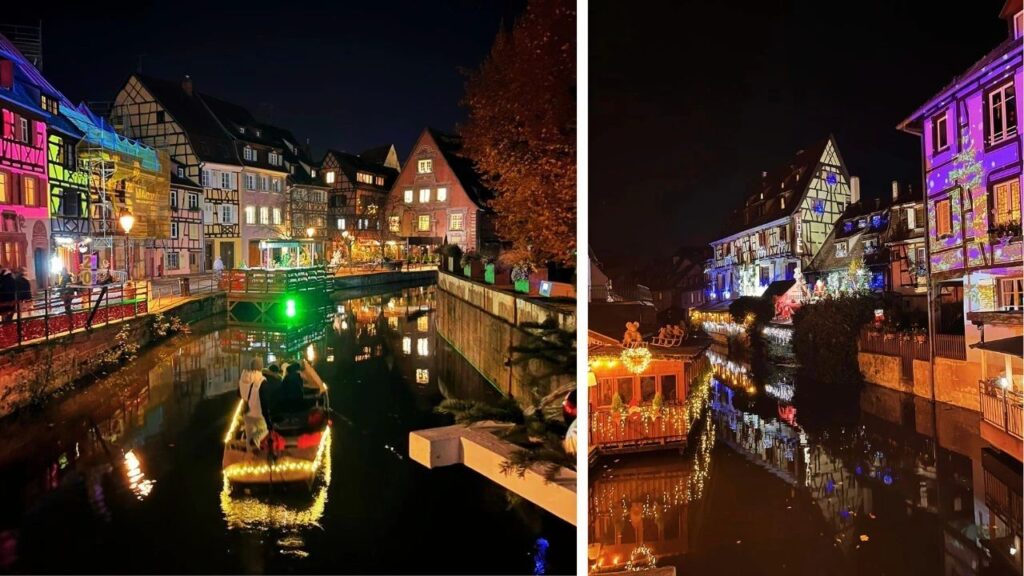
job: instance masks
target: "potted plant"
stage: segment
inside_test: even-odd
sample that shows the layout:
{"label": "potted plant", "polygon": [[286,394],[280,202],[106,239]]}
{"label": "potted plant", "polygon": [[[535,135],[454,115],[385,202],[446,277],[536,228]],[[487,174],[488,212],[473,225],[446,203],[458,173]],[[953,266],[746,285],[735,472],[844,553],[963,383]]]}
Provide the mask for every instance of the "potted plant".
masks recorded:
{"label": "potted plant", "polygon": [[918,325],[914,325],[911,331],[914,339],[918,344],[924,344],[927,340],[927,331],[922,327]]}
{"label": "potted plant", "polygon": [[513,265],[511,272],[511,278],[514,284],[514,288],[516,292],[526,293],[530,293],[530,283],[529,278],[534,269],[533,265],[528,261],[521,261]]}

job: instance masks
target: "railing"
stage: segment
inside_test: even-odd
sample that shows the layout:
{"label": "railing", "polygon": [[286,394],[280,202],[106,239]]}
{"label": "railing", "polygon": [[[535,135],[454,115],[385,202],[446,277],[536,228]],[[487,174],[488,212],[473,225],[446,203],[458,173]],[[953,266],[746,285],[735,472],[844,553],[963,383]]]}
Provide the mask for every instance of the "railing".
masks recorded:
{"label": "railing", "polygon": [[[640,448],[646,446],[654,446],[686,441],[687,427],[684,406],[668,405],[663,407],[659,413],[655,413],[653,408],[647,407],[631,413],[627,407],[625,412],[616,412],[607,407],[593,409],[590,418],[590,441],[594,447],[603,449],[632,448]],[[645,415],[644,409],[651,411]]]}
{"label": "railing", "polygon": [[219,288],[231,294],[278,294],[313,291],[322,291],[327,289],[327,275],[325,266],[315,267],[270,269],[257,268],[245,269],[237,269],[225,271],[219,276]]}
{"label": "railing", "polygon": [[1003,388],[986,381],[979,382],[980,404],[983,420],[1017,438],[1024,439],[1024,395],[1013,390]]}
{"label": "railing", "polygon": [[988,469],[984,469],[983,482],[984,480],[985,503],[988,508],[1008,524],[1015,527],[1021,525],[1021,515],[1022,507],[1021,496],[1016,490],[1012,490],[997,476]]}
{"label": "railing", "polygon": [[134,283],[114,283],[103,285],[73,285],[63,288],[48,289],[21,299],[24,294],[15,293],[13,302],[0,304],[0,350],[30,342],[64,336],[73,332],[112,323],[147,314],[149,310],[148,282]]}
{"label": "railing", "polygon": [[[912,366],[913,359],[924,360],[929,360],[929,347],[927,339],[918,339],[905,334],[891,333],[881,334],[866,330],[859,335],[859,349],[863,352],[902,357],[908,366]],[[966,360],[966,352],[965,339],[963,335],[948,334],[935,334],[935,353],[936,357],[959,360]]]}
{"label": "railing", "polygon": [[[177,298],[209,294],[220,291],[217,279],[211,275],[205,276],[193,276],[176,278],[172,277],[169,282],[166,277],[162,282],[153,281],[150,286],[150,301],[155,309],[159,309],[166,303]],[[187,294],[184,289],[183,281],[187,281]]]}

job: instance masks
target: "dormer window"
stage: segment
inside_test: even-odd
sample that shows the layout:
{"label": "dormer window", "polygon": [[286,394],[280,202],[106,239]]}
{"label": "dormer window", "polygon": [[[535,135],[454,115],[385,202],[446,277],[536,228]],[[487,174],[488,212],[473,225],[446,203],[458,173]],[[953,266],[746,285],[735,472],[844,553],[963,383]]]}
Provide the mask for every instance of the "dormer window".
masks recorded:
{"label": "dormer window", "polygon": [[250,147],[244,147],[244,159],[247,161],[257,161],[257,155],[256,150]]}
{"label": "dormer window", "polygon": [[239,127],[238,130],[240,134],[244,134],[246,133],[246,129],[243,125],[242,127]]}
{"label": "dormer window", "polygon": [[261,130],[257,128],[255,131],[255,135],[258,137],[262,136],[261,135]]}
{"label": "dormer window", "polygon": [[177,175],[180,177],[184,177],[185,173],[184,167],[180,166],[178,167],[177,168]]}
{"label": "dormer window", "polygon": [[847,233],[852,232],[853,228],[853,223],[848,221],[844,223],[844,226],[843,231]]}
{"label": "dormer window", "polygon": [[59,113],[59,104],[57,100],[45,94],[41,94],[40,99],[41,103],[41,107],[48,112],[55,115]]}
{"label": "dormer window", "polygon": [[862,229],[866,227],[867,223],[866,219],[863,218],[858,221],[858,229]]}
{"label": "dormer window", "polygon": [[417,174],[426,174],[432,172],[432,159],[428,158],[424,159],[419,159],[417,165]]}
{"label": "dormer window", "polygon": [[275,151],[271,151],[268,155],[268,161],[271,165],[278,166],[282,165],[282,158],[281,154],[280,154]]}
{"label": "dormer window", "polygon": [[846,241],[842,241],[835,244],[835,257],[839,258],[848,256],[848,245]]}

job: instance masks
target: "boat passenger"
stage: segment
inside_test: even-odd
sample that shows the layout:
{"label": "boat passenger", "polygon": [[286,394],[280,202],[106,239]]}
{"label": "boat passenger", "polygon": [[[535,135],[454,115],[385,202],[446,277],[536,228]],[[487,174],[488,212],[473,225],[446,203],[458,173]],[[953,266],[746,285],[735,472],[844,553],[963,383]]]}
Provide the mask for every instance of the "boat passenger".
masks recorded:
{"label": "boat passenger", "polygon": [[300,373],[301,365],[297,362],[288,363],[286,370],[286,374],[283,380],[280,396],[284,409],[288,411],[296,411],[304,409],[303,395],[304,382]]}
{"label": "boat passenger", "polygon": [[265,378],[263,374],[263,363],[261,358],[257,357],[251,360],[249,369],[242,371],[239,383],[239,394],[246,403],[243,418],[247,438],[252,445],[259,445],[267,433],[267,426],[263,413],[261,398],[261,389]]}
{"label": "boat passenger", "polygon": [[259,390],[260,394],[261,407],[264,418],[268,424],[273,422],[273,417],[281,411],[279,408],[279,398],[282,385],[282,373],[280,367],[276,364],[272,364],[262,372],[264,379]]}

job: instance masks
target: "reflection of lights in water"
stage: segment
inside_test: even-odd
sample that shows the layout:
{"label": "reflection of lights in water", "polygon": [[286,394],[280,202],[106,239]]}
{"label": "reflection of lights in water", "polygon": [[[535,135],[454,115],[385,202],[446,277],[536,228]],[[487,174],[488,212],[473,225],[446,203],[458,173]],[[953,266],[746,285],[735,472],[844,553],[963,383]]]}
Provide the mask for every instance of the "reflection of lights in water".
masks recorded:
{"label": "reflection of lights in water", "polygon": [[138,458],[131,449],[125,455],[125,465],[129,482],[129,487],[140,501],[149,495],[155,483],[153,480],[145,479],[145,475],[141,469],[141,464]]}
{"label": "reflection of lights in water", "polygon": [[416,369],[416,384],[429,384],[429,369]]}
{"label": "reflection of lights in water", "polygon": [[313,344],[309,344],[306,349],[306,356],[307,360],[311,363],[315,361],[316,356],[315,351]]}
{"label": "reflection of lights in water", "polygon": [[765,392],[769,395],[785,402],[791,402],[795,391],[793,386],[786,382],[780,382],[776,384],[767,384],[765,387]]}
{"label": "reflection of lights in water", "polygon": [[326,442],[322,451],[322,481],[316,490],[310,504],[300,509],[288,504],[267,502],[251,496],[233,496],[229,479],[224,475],[220,499],[221,509],[229,529],[274,529],[308,527],[318,527],[325,510],[328,491],[331,482],[332,464],[330,427],[324,433]]}
{"label": "reflection of lights in water", "polygon": [[403,337],[402,342],[402,349],[403,353],[407,355],[411,353],[411,337]]}
{"label": "reflection of lights in water", "polygon": [[268,365],[269,364],[271,364],[276,363],[277,359],[275,354],[271,353],[268,353],[267,358]]}
{"label": "reflection of lights in water", "polygon": [[326,356],[326,360],[328,363],[332,363],[335,361],[335,357],[333,354]]}
{"label": "reflection of lights in water", "polygon": [[340,324],[340,327],[342,331],[346,331],[348,329],[348,325],[347,320],[342,320]]}
{"label": "reflection of lights in water", "polygon": [[429,347],[427,338],[419,338],[417,341],[417,354],[420,356],[429,356]]}
{"label": "reflection of lights in water", "polygon": [[535,541],[535,553],[533,558],[534,562],[534,575],[542,575],[546,574],[547,563],[546,558],[547,551],[549,547],[549,543],[545,538],[541,537]]}

